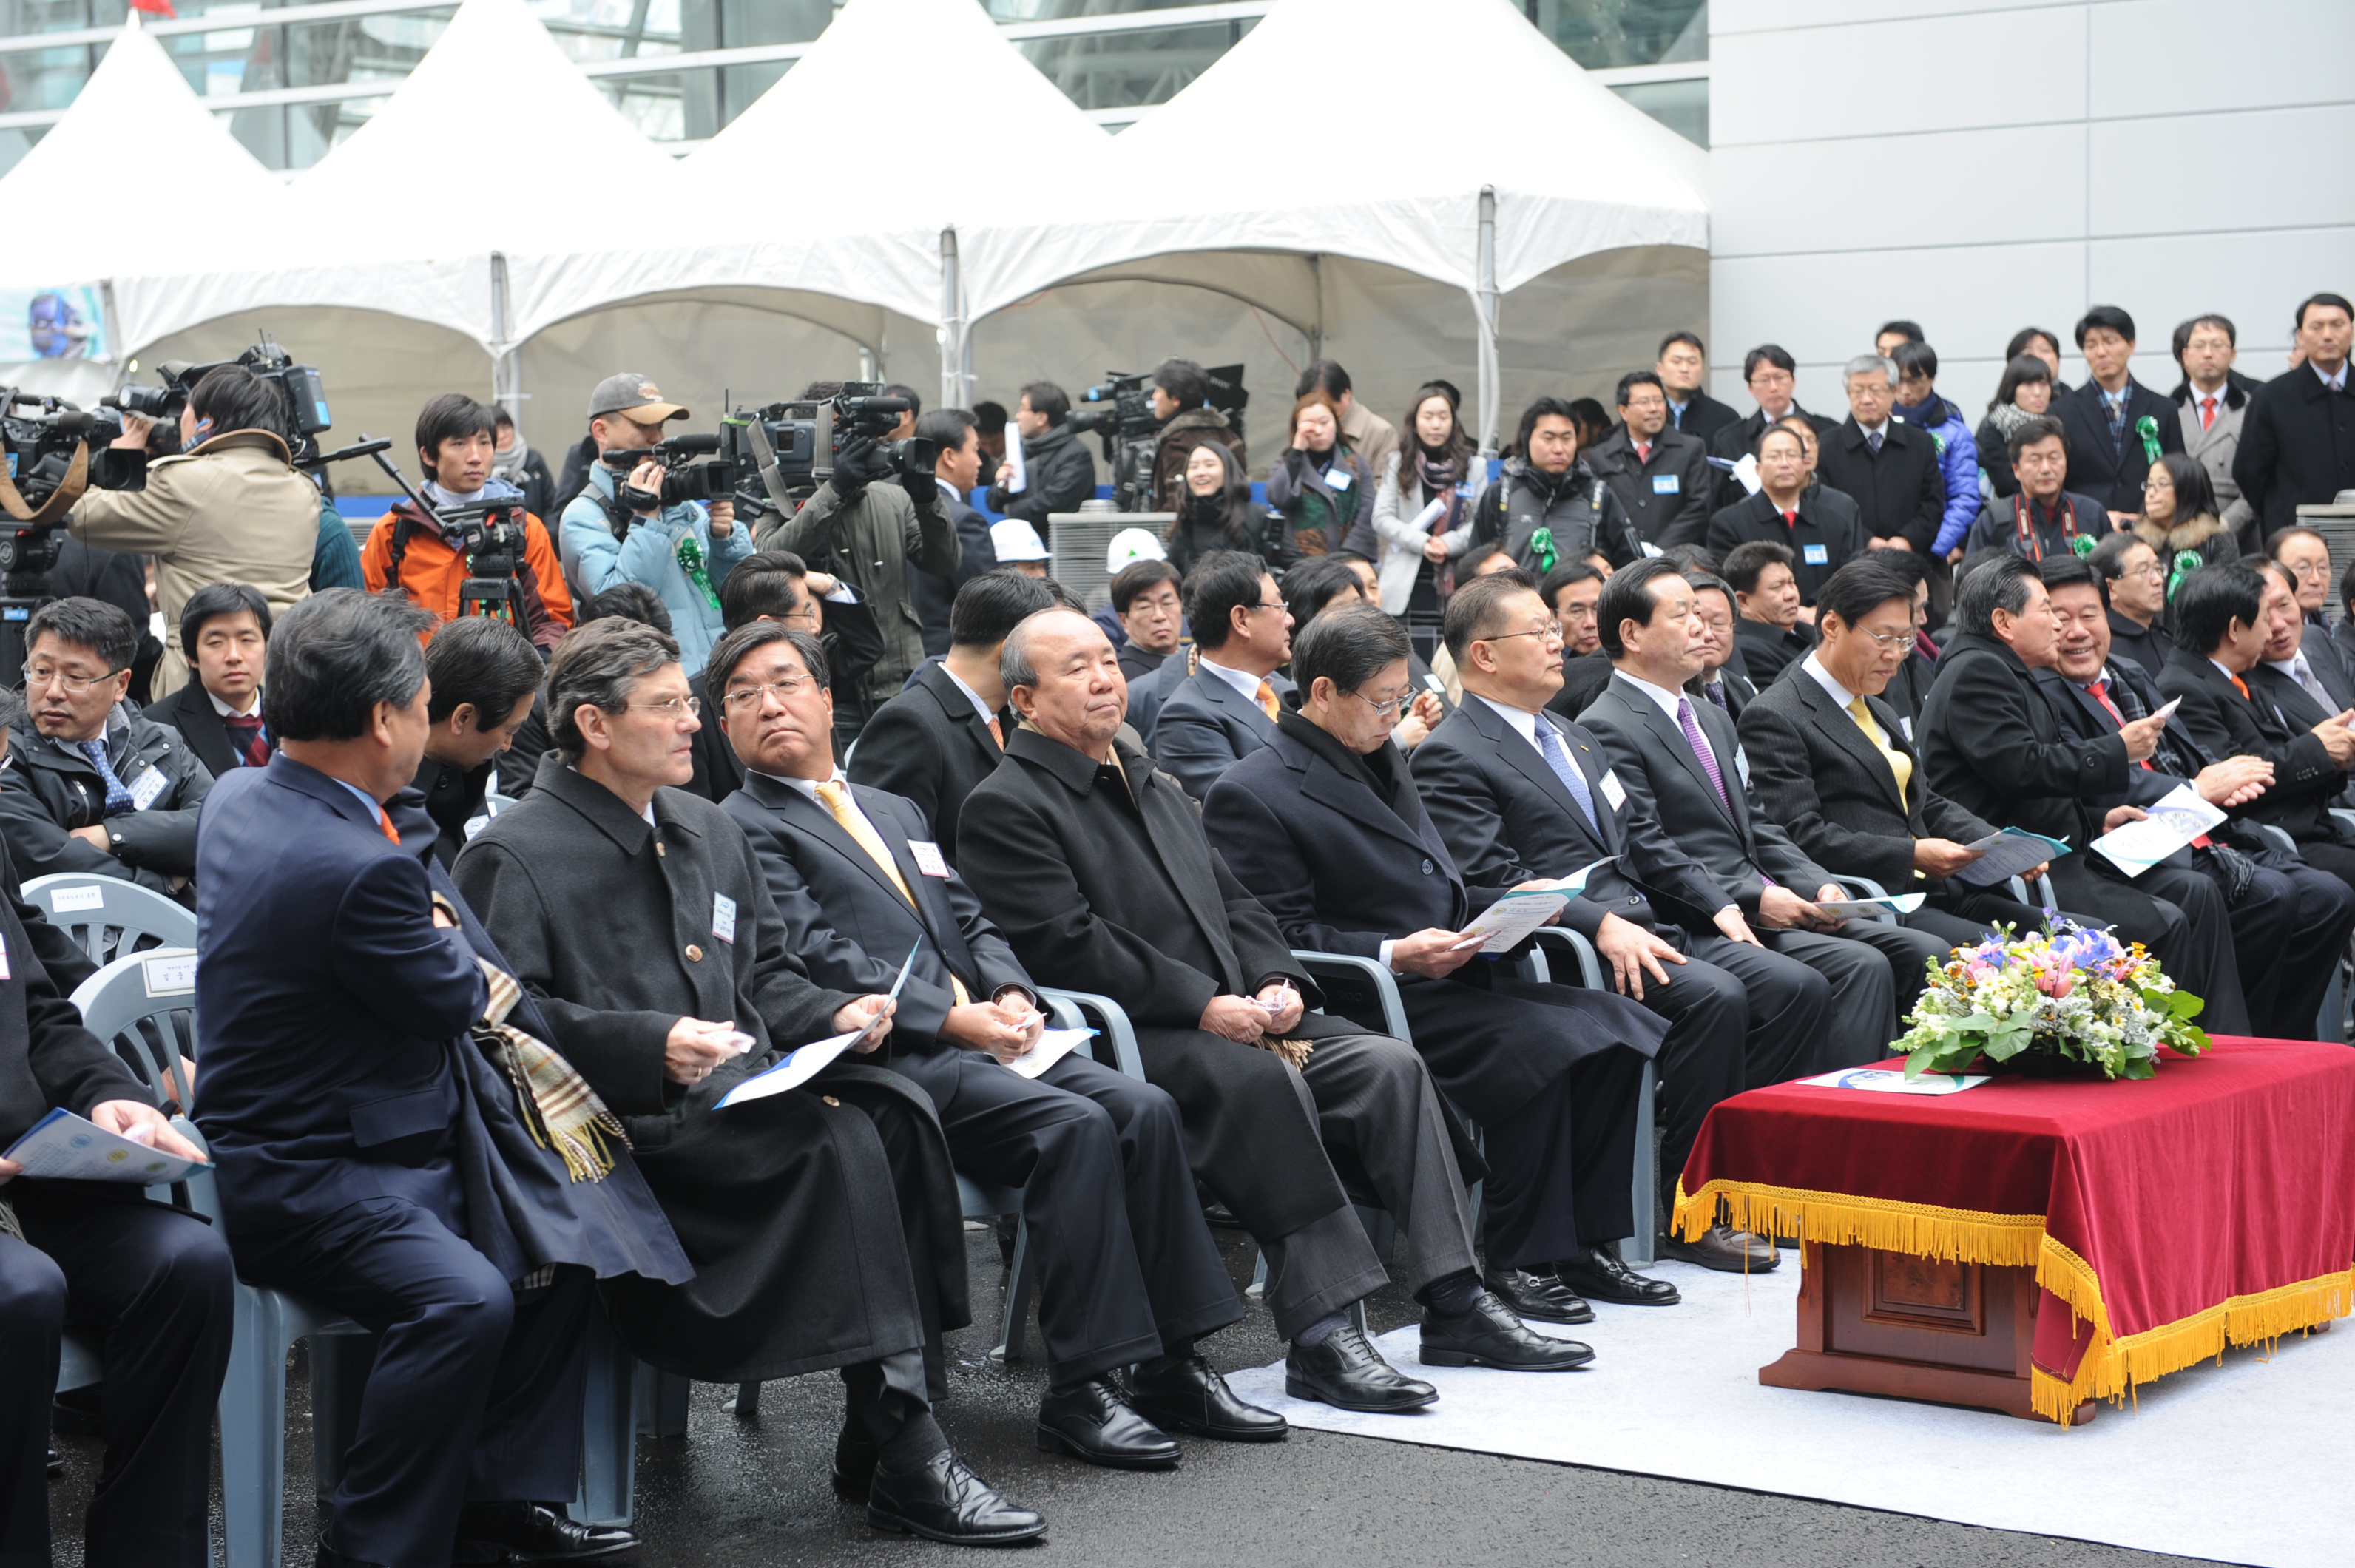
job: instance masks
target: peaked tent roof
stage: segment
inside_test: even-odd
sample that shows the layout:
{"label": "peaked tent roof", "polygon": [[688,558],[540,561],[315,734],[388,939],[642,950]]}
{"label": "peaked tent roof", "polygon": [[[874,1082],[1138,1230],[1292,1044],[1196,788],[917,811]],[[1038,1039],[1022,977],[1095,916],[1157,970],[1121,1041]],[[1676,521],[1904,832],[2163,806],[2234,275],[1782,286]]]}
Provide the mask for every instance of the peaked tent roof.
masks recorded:
{"label": "peaked tent roof", "polygon": [[[1114,177],[1094,184],[1059,183],[1064,197],[1050,219],[994,220],[973,235],[967,292],[975,317],[1065,278],[1124,261],[1178,251],[1264,250],[1348,254],[1470,289],[1476,285],[1477,200],[1484,185],[1497,192],[1497,283],[1506,292],[1577,256],[1637,245],[1707,246],[1707,155],[1594,81],[1504,0],[1285,0],[1173,100],[1114,141]],[[1400,105],[1441,93],[1480,107],[1460,133],[1389,139],[1359,148],[1338,144],[1306,180],[1292,153],[1333,133],[1311,82],[1348,82],[1349,101]],[[1190,182],[1174,202],[1166,172],[1221,146],[1263,149],[1232,182]]]}

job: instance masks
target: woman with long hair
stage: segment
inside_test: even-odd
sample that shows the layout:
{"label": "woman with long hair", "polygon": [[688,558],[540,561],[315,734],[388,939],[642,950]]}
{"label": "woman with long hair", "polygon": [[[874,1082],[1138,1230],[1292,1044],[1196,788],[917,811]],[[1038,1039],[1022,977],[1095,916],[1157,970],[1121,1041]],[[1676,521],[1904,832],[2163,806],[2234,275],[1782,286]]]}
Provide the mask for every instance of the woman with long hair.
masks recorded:
{"label": "woman with long hair", "polygon": [[1188,454],[1181,474],[1181,501],[1164,538],[1168,561],[1185,575],[1198,559],[1214,551],[1234,549],[1264,555],[1266,527],[1263,514],[1252,504],[1248,477],[1231,448],[1217,441],[1198,444]]}
{"label": "woman with long hair", "polygon": [[1988,411],[1975,433],[1977,448],[1996,497],[2008,498],[2019,490],[2019,482],[2007,454],[2009,435],[2028,420],[2045,414],[2059,393],[2059,384],[2051,365],[2039,353],[2015,353],[2008,361]]}
{"label": "woman with long hair", "polygon": [[1460,421],[1455,399],[1441,385],[1426,384],[1417,389],[1401,427],[1404,434],[1400,450],[1389,462],[1376,498],[1371,525],[1380,545],[1377,564],[1380,600],[1385,612],[1403,619],[1417,653],[1428,661],[1438,644],[1443,610],[1453,586],[1453,563],[1471,544],[1470,504],[1477,487],[1473,479],[1474,444]]}
{"label": "woman with long hair", "polygon": [[1374,480],[1340,430],[1340,410],[1324,392],[1313,390],[1297,400],[1291,415],[1289,445],[1269,474],[1266,491],[1267,507],[1282,519],[1282,545],[1287,559],[1331,554],[1347,549],[1372,559],[1380,548],[1370,525]]}
{"label": "woman with long hair", "polygon": [[2209,472],[2199,460],[2181,453],[2164,453],[2151,465],[2143,485],[2143,511],[2134,526],[2135,535],[2151,546],[2167,578],[2167,598],[2170,605],[2183,581],[2200,568],[2239,559],[2239,549],[2232,532],[2221,520]]}

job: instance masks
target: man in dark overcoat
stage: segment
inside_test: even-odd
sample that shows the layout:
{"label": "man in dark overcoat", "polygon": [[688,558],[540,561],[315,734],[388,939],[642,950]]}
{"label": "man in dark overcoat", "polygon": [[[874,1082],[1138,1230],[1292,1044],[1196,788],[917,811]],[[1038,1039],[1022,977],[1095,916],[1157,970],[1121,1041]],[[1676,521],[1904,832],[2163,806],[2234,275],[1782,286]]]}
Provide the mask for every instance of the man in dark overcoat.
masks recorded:
{"label": "man in dark overcoat", "polygon": [[878,1527],[958,1542],[1006,1542],[1043,1533],[1040,1517],[1007,1502],[955,1458],[929,1410],[941,1391],[937,1336],[968,1322],[960,1202],[932,1104],[900,1076],[844,1058],[800,1086],[723,1107],[720,1100],[803,1043],[855,1030],[871,1051],[889,1019],[889,998],[822,990],[786,949],[758,861],[740,828],[719,806],[686,792],[698,709],[672,638],[642,624],[610,618],[580,627],[559,644],[549,670],[551,748],[524,804],[496,817],[459,858],[458,882],[500,941],[565,1053],[627,1129],[638,1162],[698,1271],[684,1285],[623,1281],[606,1297],[620,1333],[639,1358],[702,1381],[761,1381],[839,1368],[849,1395],[834,1482]]}

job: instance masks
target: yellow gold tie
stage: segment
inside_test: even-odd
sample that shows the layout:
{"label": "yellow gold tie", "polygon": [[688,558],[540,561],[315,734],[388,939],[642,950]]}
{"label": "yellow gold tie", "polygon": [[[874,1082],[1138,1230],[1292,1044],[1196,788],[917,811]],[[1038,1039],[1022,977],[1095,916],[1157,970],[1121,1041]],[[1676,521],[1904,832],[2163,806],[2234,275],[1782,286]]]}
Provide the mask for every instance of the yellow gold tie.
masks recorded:
{"label": "yellow gold tie", "polygon": [[1280,718],[1281,709],[1277,694],[1269,680],[1263,678],[1254,696],[1258,703],[1272,723]]}
{"label": "yellow gold tie", "polygon": [[1902,802],[1906,800],[1913,763],[1906,755],[1891,745],[1885,733],[1875,721],[1863,698],[1859,696],[1853,699],[1847,710],[1856,720],[1868,738],[1883,755],[1894,776]]}
{"label": "yellow gold tie", "polygon": [[[917,901],[879,835],[854,807],[846,786],[837,780],[815,784],[815,792],[841,827],[889,877],[892,884],[913,909]],[[964,985],[952,975],[952,985],[956,1005],[965,1006],[971,999]]]}

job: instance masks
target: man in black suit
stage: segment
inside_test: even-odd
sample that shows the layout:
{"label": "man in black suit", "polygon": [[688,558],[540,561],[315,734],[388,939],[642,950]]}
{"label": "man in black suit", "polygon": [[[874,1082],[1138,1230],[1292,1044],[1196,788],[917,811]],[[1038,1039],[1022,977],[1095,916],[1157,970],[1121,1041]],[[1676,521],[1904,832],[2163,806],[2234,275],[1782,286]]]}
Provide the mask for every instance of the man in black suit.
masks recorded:
{"label": "man in black suit", "polygon": [[[2243,818],[2275,780],[2274,764],[2254,755],[2215,758],[2179,723],[2167,727],[2153,755],[2127,771],[2124,803],[2148,807],[2183,785],[2234,817],[2168,859],[2170,867],[2195,869],[2214,882],[2227,903],[2239,977],[2258,1034],[2296,1039],[2308,1037],[2355,919],[2355,889],[2276,845]],[[2111,660],[2107,624],[2090,564],[2071,560],[2048,561],[2041,571],[2061,624],[2056,663],[2037,672],[2067,732],[2079,741],[2101,740],[2165,704],[2158,684],[2127,660]]]}
{"label": "man in black suit", "polygon": [[1815,645],[1810,615],[1802,603],[1793,569],[1794,554],[1784,543],[1754,539],[1733,548],[1723,562],[1724,581],[1733,591],[1736,616],[1732,629],[1744,669],[1758,682],[1771,684],[1792,661],[1803,656]]}
{"label": "man in black suit", "polygon": [[[1732,464],[1753,453],[1758,435],[1767,427],[1794,416],[1806,420],[1821,438],[1837,428],[1837,421],[1807,412],[1796,402],[1796,361],[1785,348],[1765,343],[1745,354],[1742,379],[1757,405],[1752,413],[1721,426],[1710,439],[1710,454]],[[1719,479],[1714,503],[1719,510],[1741,501],[1746,493],[1744,485],[1729,472]]]}
{"label": "man in black suit", "polygon": [[1957,586],[1955,625],[1917,730],[1917,748],[1931,786],[1981,820],[2032,831],[2068,844],[2073,852],[2052,859],[2049,873],[2062,905],[2115,927],[2125,939],[2142,942],[2179,984],[2207,1000],[2201,1025],[2220,1033],[2246,1033],[2249,1017],[2233,962],[2227,906],[2212,882],[2194,869],[2159,865],[2131,880],[2089,847],[2094,838],[2147,814],[2124,800],[2129,766],[2152,755],[2167,722],[2154,716],[2127,722],[2115,733],[2088,741],[2072,736],[2035,673],[2055,664],[2060,619],[2033,562],[2006,553],[1974,568]]}
{"label": "man in black suit", "polygon": [[250,584],[220,581],[200,588],[184,606],[178,635],[192,677],[175,691],[144,708],[144,718],[176,730],[206,769],[217,778],[240,766],[265,766],[274,747],[261,715],[261,690],[272,616],[267,599]]}
{"label": "man in black suit", "polygon": [[1127,639],[1119,647],[1123,675],[1132,688],[1178,653],[1184,629],[1180,571],[1166,560],[1135,560],[1116,571],[1110,585],[1110,607],[1119,620]]}
{"label": "man in black suit", "polygon": [[425,809],[438,829],[436,855],[446,870],[468,840],[467,824],[485,816],[485,802],[498,761],[531,713],[545,667],[537,648],[513,623],[487,616],[470,616],[442,624],[427,646],[430,729],[420,766],[410,786],[423,794]]}
{"label": "man in black suit", "polygon": [[1279,1334],[1288,1340],[1286,1392],[1347,1408],[1396,1412],[1432,1403],[1437,1391],[1398,1374],[1341,1314],[1388,1277],[1350,1207],[1350,1191],[1365,1193],[1398,1218],[1406,1237],[1396,1272],[1427,1308],[1423,1357],[1435,1364],[1487,1359],[1519,1328],[1481,1287],[1462,1171],[1485,1169],[1411,1046],[1305,1008],[1322,997],[1269,916],[1211,848],[1192,800],[1119,737],[1124,692],[1112,644],[1085,614],[1057,609],[1026,620],[1007,641],[1006,684],[1025,724],[1009,737],[1006,763],[968,796],[961,870],[1032,977],[1114,997],[1132,1019],[1147,1076],[1179,1103],[1194,1173],[1262,1244],[1269,1265],[1267,1298]]}
{"label": "man in black suit", "polygon": [[1291,681],[1274,672],[1290,659],[1293,618],[1263,560],[1243,551],[1217,551],[1204,557],[1185,579],[1187,614],[1199,654],[1194,671],[1167,688],[1156,717],[1151,746],[1154,760],[1199,801],[1231,763],[1273,741],[1280,699],[1293,689]]}
{"label": "man in black suit", "polygon": [[[708,668],[721,695],[716,718],[747,767],[747,783],[724,804],[757,852],[790,949],[801,955],[816,985],[851,992],[888,991],[910,949],[916,955],[880,1062],[922,1085],[935,1105],[958,1170],[979,1181],[1023,1189],[1023,1212],[1047,1287],[1039,1307],[1050,1384],[1038,1419],[1040,1447],[1117,1468],[1174,1468],[1181,1455],[1169,1429],[1248,1442],[1282,1439],[1284,1420],[1237,1400],[1194,1349],[1195,1340],[1239,1319],[1244,1312],[1200,1215],[1176,1106],[1167,1094],[1073,1051],[1033,1077],[1022,1072],[1044,1029],[1036,987],[908,800],[847,783],[836,765],[823,650],[806,635],[771,624],[742,627],[717,644]],[[1137,1362],[1131,1395],[1110,1374]]]}
{"label": "man in black suit", "polygon": [[[1632,1274],[1614,1249],[1635,1225],[1625,1173],[1635,1157],[1634,1119],[1644,1061],[1658,1051],[1665,1028],[1634,1002],[1609,993],[1523,981],[1497,972],[1462,929],[1509,892],[1550,891],[1551,880],[1467,886],[1421,799],[1404,757],[1389,739],[1400,708],[1412,698],[1405,630],[1373,605],[1328,610],[1305,627],[1294,654],[1301,701],[1280,718],[1277,739],[1223,774],[1204,803],[1204,825],[1213,845],[1296,947],[1375,959],[1394,976],[1415,1044],[1443,1091],[1486,1130],[1487,1286],[1523,1316],[1581,1321],[1573,1311],[1554,1315],[1555,1285],[1630,1305],[1668,1306],[1680,1298],[1672,1285]],[[1552,620],[1524,593],[1516,597],[1525,628]],[[1657,940],[1636,933],[1647,955]]]}
{"label": "man in black suit", "polygon": [[997,566],[987,519],[964,499],[976,486],[982,464],[975,418],[966,410],[944,408],[929,411],[916,420],[914,435],[938,443],[934,474],[941,487],[941,498],[957,532],[961,554],[956,569],[945,574],[929,571],[910,561],[907,568],[910,602],[922,623],[921,638],[927,658],[943,657],[951,645],[951,615],[954,596],[967,581]]}
{"label": "man in black suit", "polygon": [[1762,541],[1784,546],[1793,554],[1790,565],[1803,603],[1813,604],[1825,579],[1867,547],[1862,526],[1850,512],[1828,501],[1824,486],[1808,486],[1805,451],[1798,431],[1780,424],[1762,432],[1754,447],[1762,489],[1734,505],[1716,511],[1707,527],[1707,548],[1721,563],[1744,542]]}
{"label": "man in black suit", "polygon": [[2326,710],[2290,677],[2264,665],[2272,643],[2285,661],[2297,650],[2298,614],[2287,575],[2273,566],[2237,561],[2205,569],[2187,582],[2175,602],[2179,644],[2157,679],[2162,692],[2183,699],[2178,719],[2211,755],[2254,755],[2273,764],[2273,783],[2249,815],[2287,831],[2307,861],[2355,885],[2355,848],[2343,838],[2328,808],[2355,766],[2355,712]]}
{"label": "man in black suit", "polygon": [[2166,625],[2168,570],[2148,543],[2129,531],[2107,535],[2085,559],[2096,577],[2105,606],[2105,618],[2113,652],[2137,666],[2154,680],[2175,646],[2170,630]]}
{"label": "man in black suit", "polygon": [[1701,443],[1705,453],[1717,432],[1741,418],[1732,408],[1709,396],[1705,389],[1707,372],[1706,351],[1702,341],[1692,332],[1678,330],[1663,338],[1654,368],[1666,392],[1669,425]]}
{"label": "man in black suit", "polygon": [[[822,616],[807,584],[807,572],[800,557],[783,551],[757,552],[739,562],[719,587],[724,629],[730,632],[754,621],[773,621],[817,635]],[[742,768],[717,723],[706,723],[692,737],[693,772],[686,789],[709,801],[720,802],[742,783]],[[707,684],[700,670],[689,681],[691,694],[708,708],[711,705]],[[501,763],[502,782],[512,786],[512,763]],[[501,793],[521,798],[515,787],[506,787]],[[821,640],[832,645],[836,640],[829,635]]]}
{"label": "man in black suit", "polygon": [[1056,603],[1045,581],[1001,569],[975,579],[959,590],[951,620],[952,646],[945,659],[921,665],[911,686],[874,713],[849,760],[852,782],[909,799],[922,812],[945,860],[956,864],[962,805],[971,789],[997,767],[1009,728],[998,658],[1007,633],[1025,617]]}
{"label": "man in black suit", "polygon": [[[1731,1094],[1807,1072],[1831,997],[1827,981],[1804,965],[1730,935],[1739,913],[1714,880],[1697,871],[1652,819],[1636,815],[1599,740],[1572,722],[1557,721],[1545,706],[1558,677],[1546,639],[1520,635],[1533,624],[1526,581],[1515,571],[1465,584],[1449,602],[1447,630],[1466,700],[1415,750],[1412,771],[1425,808],[1467,883],[1493,886],[1565,877],[1593,866],[1584,893],[1567,905],[1561,922],[1593,944],[1619,989],[1669,1023],[1659,1053],[1664,1189],[1682,1168],[1710,1107]],[[1772,1267],[1774,1245],[1720,1226],[1694,1243],[1661,1239],[1668,1253],[1720,1270]]]}
{"label": "man in black suit", "polygon": [[1924,777],[1908,720],[1880,697],[1913,649],[1914,585],[1891,568],[1869,558],[1845,566],[1828,581],[1817,607],[1821,642],[1789,676],[1766,688],[1743,710],[1739,727],[1761,802],[1803,851],[1838,874],[1871,879],[1891,894],[1926,893],[1925,906],[1904,916],[1903,923],[1954,946],[1975,943],[1996,923],[2025,932],[2041,928],[2040,912],[1996,892],[1949,880],[1982,855],[1965,847],[1997,829],[1937,793]]}
{"label": "man in black suit", "polygon": [[1701,439],[1668,427],[1667,398],[1659,377],[1655,371],[1636,370],[1621,377],[1616,394],[1620,427],[1586,453],[1589,469],[1616,494],[1645,542],[1664,549],[1685,543],[1699,543],[1707,527],[1714,480]]}
{"label": "man in black suit", "polygon": [[[1696,635],[1701,645],[1701,671],[1686,687],[1690,695],[1706,699],[1738,720],[1749,701],[1756,697],[1759,688],[1750,679],[1739,641],[1739,615],[1734,589],[1721,577],[1689,570],[1684,575],[1695,591]],[[1605,656],[1603,677],[1593,687],[1595,696],[1608,680],[1609,665]]]}
{"label": "man in black suit", "polygon": [[2120,307],[2096,304],[2076,325],[2073,336],[2089,369],[2087,381],[2052,401],[2050,411],[2066,432],[2069,461],[2065,487],[2105,507],[2113,523],[2127,527],[2142,509],[2142,484],[2156,455],[2185,450],[2177,409],[2170,400],[2133,379],[2130,369],[2137,331],[2131,315]]}
{"label": "man in black suit", "polygon": [[1937,443],[1928,432],[1892,416],[1899,379],[1895,363],[1877,354],[1854,357],[1844,367],[1844,384],[1851,411],[1849,419],[1823,438],[1817,468],[1822,483],[1850,496],[1857,505],[1869,549],[1894,542],[1924,554],[1933,549],[1945,513],[1946,490]]}
{"label": "man in black suit", "polygon": [[2296,315],[2296,342],[2303,362],[2259,388],[2250,400],[2232,465],[2233,477],[2254,509],[2265,537],[2295,525],[2298,504],[2328,504],[2339,491],[2355,487],[2355,389],[2350,379],[2350,342],[2355,342],[2355,306],[2343,295],[2319,293],[2301,303]]}
{"label": "man in black suit", "polygon": [[1587,710],[1584,723],[1601,740],[1636,816],[1657,820],[1678,850],[1716,890],[1700,912],[1733,940],[1754,940],[1819,972],[1829,984],[1832,999],[1821,1066],[1831,1067],[1878,1061],[1897,1031],[1893,969],[1916,972],[1935,945],[1919,933],[1875,921],[1846,920],[1832,906],[1847,896],[1764,812],[1750,785],[1750,769],[1729,716],[1681,691],[1701,663],[1694,633],[1694,591],[1668,561],[1644,561],[1614,575],[1601,608],[1602,635],[1616,668],[1612,683]]}

